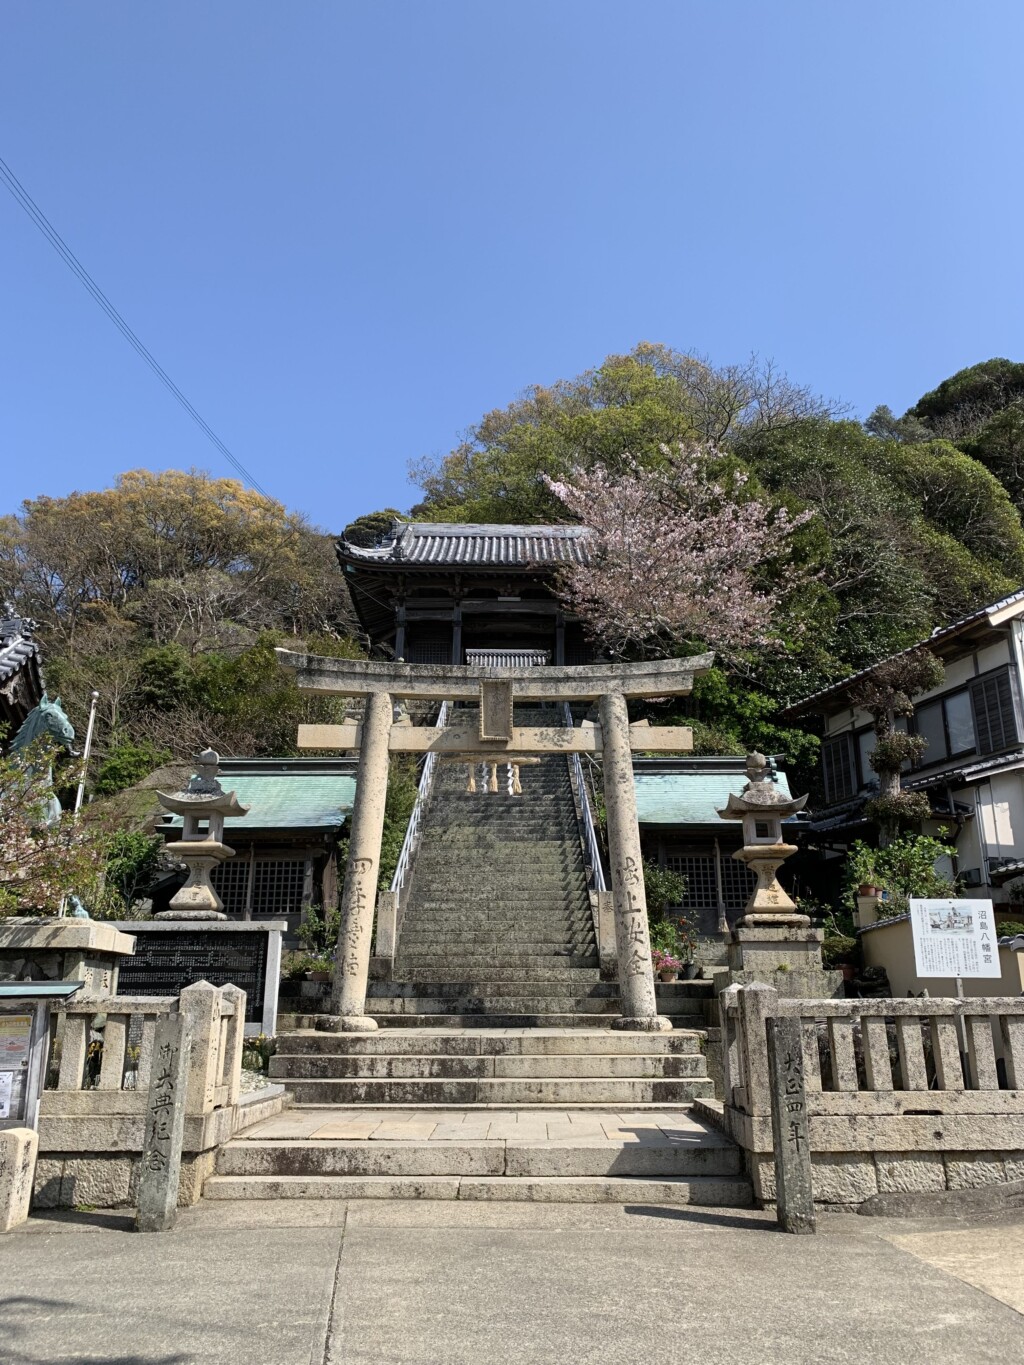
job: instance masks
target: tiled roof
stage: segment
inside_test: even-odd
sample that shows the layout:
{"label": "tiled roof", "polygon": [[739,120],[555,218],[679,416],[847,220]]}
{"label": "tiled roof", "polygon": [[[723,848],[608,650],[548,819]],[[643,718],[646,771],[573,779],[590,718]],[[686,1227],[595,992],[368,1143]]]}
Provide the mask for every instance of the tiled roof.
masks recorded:
{"label": "tiled roof", "polygon": [[[225,838],[229,846],[231,830],[280,829],[326,829],[339,827],[352,809],[355,792],[355,779],[353,775],[315,773],[247,774],[230,774],[221,772],[220,781],[225,791],[234,791],[240,804],[249,808],[247,816],[230,818],[225,823]],[[179,816],[165,822],[162,828],[173,828],[182,824]]]}
{"label": "tiled roof", "polygon": [[29,660],[39,656],[39,644],[31,637],[31,623],[19,617],[10,617],[0,621],[0,681],[5,681],[19,670]]}
{"label": "tiled roof", "polygon": [[430,523],[403,523],[396,527],[393,535],[374,548],[358,547],[344,540],[338,542],[343,558],[370,563],[406,564],[499,565],[519,566],[585,562],[588,528],[575,525],[525,525]]}
{"label": "tiled roof", "polygon": [[817,691],[791,704],[779,713],[782,719],[794,718],[802,714],[827,710],[818,704],[830,697],[839,698],[850,687],[869,675],[879,665],[923,647],[931,648],[963,631],[967,628],[1018,604],[1024,605],[1024,587],[992,604],[986,605],[948,625],[936,628],[929,637],[906,649],[886,657],[838,682]]}
{"label": "tiled roof", "polygon": [[[725,807],[730,794],[740,795],[747,781],[746,773],[739,772],[722,772],[634,773],[638,819],[641,824],[670,825],[721,825],[735,833],[739,828],[735,821],[722,821],[716,812]],[[781,791],[788,799],[791,795],[785,772],[776,772],[775,779]]]}

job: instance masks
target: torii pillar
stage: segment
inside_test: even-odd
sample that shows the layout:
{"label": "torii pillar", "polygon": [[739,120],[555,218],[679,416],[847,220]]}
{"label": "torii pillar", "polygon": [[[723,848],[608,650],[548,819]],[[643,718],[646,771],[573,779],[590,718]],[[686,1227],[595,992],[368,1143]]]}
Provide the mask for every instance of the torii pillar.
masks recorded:
{"label": "torii pillar", "polygon": [[671,1031],[672,1022],[657,1012],[633,770],[630,728],[627,704],[621,692],[607,692],[599,698],[599,711],[602,733],[604,785],[612,879],[615,928],[622,1013],[611,1027],[631,1031]]}
{"label": "torii pillar", "polygon": [[332,1014],[326,1025],[336,1031],[369,1032],[377,1030],[377,1022],[365,1012],[365,1005],[389,769],[389,737],[393,718],[392,699],[388,692],[374,692],[366,700],[349,847],[349,855],[341,901],[341,918],[331,1002]]}

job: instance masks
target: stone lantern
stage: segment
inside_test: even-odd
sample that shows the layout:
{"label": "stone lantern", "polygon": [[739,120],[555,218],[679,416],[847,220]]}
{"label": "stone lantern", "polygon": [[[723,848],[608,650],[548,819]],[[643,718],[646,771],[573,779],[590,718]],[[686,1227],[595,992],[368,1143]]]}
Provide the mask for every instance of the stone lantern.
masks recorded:
{"label": "stone lantern", "polygon": [[219,755],[210,748],[197,755],[195,773],[184,790],[173,794],[157,793],[161,805],[168,811],[183,816],[182,839],[173,845],[173,854],[185,863],[188,871],[187,880],[171,900],[169,909],[155,915],[154,919],[222,920],[227,918],[223,911],[223,904],[210,879],[211,872],[220,863],[234,855],[234,850],[223,843],[224,821],[227,816],[244,816],[249,810],[238,803],[234,792],[224,792],[217,778]]}
{"label": "stone lantern", "polygon": [[732,856],[750,868],[758,879],[738,927],[785,924],[809,925],[809,917],[798,913],[795,905],[778,881],[777,872],[782,863],[798,850],[795,845],[784,842],[782,821],[801,811],[807,803],[807,795],[796,799],[786,796],[770,778],[767,761],[763,755],[756,752],[748,756],[746,773],[749,780],[740,795],[730,794],[725,808],[717,813],[723,820],[742,820],[743,847]]}
{"label": "stone lantern", "polygon": [[756,752],[747,756],[747,782],[741,794],[730,794],[726,807],[718,812],[720,819],[742,821],[743,846],[732,855],[756,875],[756,884],[727,947],[728,968],[714,973],[715,994],[733,984],[768,983],[783,996],[801,998],[826,998],[841,994],[841,973],[824,971],[821,958],[822,930],[812,926],[809,917],[801,913],[778,881],[778,869],[798,848],[785,841],[782,822],[804,808],[808,797],[789,798],[770,777],[766,757]]}

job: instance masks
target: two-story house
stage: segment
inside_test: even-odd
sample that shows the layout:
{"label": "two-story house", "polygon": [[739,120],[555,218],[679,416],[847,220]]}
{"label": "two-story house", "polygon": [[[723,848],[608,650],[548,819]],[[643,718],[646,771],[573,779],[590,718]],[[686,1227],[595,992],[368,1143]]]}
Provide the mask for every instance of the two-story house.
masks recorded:
{"label": "two-story house", "polygon": [[[920,762],[902,776],[904,789],[924,792],[931,802],[933,817],[921,831],[941,835],[950,843],[950,870],[958,874],[967,895],[1007,902],[1006,884],[1024,872],[1024,589],[934,632],[924,643],[944,664],[945,675],[940,685],[915,697],[914,715],[903,723],[929,742]],[[869,761],[875,740],[871,716],[850,702],[856,685],[871,671],[867,670],[791,705],[781,715],[788,721],[819,715],[824,719],[821,759],[823,797],[810,817],[810,832],[822,854],[838,857],[854,838],[871,837],[863,809],[878,785]]]}

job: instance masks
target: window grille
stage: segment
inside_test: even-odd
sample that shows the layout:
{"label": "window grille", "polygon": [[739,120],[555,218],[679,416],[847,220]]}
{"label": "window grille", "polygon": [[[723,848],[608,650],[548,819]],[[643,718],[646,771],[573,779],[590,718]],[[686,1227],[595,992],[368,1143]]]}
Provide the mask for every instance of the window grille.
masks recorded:
{"label": "window grille", "polygon": [[452,657],[452,645],[450,641],[442,642],[423,641],[408,645],[406,649],[406,661],[411,663],[428,664],[450,664]]}
{"label": "window grille", "polygon": [[833,804],[851,797],[855,794],[855,786],[850,735],[844,734],[823,742],[821,753],[827,804]]}
{"label": "window grille", "polygon": [[974,681],[971,685],[971,694],[979,752],[984,754],[996,752],[1020,742],[1012,687],[1008,670],[1003,671]]}
{"label": "window grille", "polygon": [[[669,870],[682,874],[687,880],[686,893],[680,905],[672,908],[682,912],[708,910],[717,911],[718,901],[714,854],[675,853],[666,855],[666,865]],[[722,894],[726,912],[740,911],[745,907],[756,884],[756,877],[745,865],[732,858],[728,850],[721,854]]]}
{"label": "window grille", "polygon": [[[273,918],[301,912],[305,879],[305,859],[259,859],[254,864],[252,912],[253,918],[264,916]],[[211,874],[211,881],[224,903],[226,914],[242,916],[245,910],[247,880],[249,868],[248,860],[241,860],[220,864]]]}

